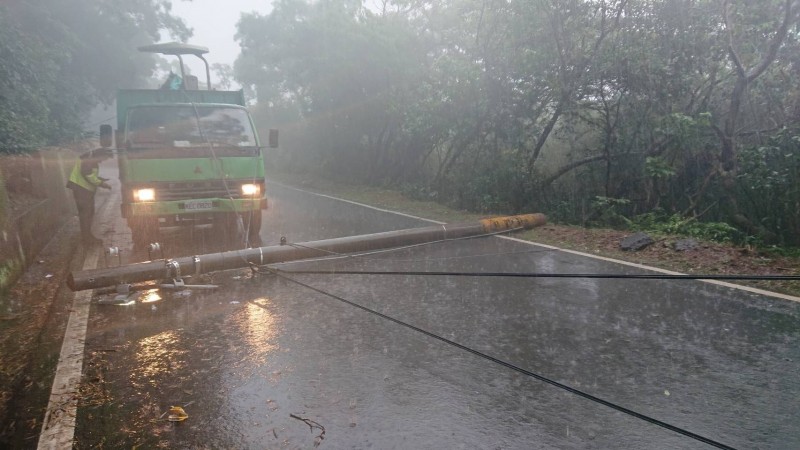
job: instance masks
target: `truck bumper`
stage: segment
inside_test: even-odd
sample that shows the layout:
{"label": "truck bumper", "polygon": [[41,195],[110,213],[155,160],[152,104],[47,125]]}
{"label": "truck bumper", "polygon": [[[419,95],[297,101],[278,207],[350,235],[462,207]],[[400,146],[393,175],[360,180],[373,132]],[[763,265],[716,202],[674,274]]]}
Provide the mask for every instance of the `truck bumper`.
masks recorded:
{"label": "truck bumper", "polygon": [[156,202],[124,203],[120,206],[123,218],[150,216],[160,217],[165,216],[172,216],[242,212],[267,209],[268,203],[266,198],[248,199],[236,199],[211,198],[207,199],[196,199]]}

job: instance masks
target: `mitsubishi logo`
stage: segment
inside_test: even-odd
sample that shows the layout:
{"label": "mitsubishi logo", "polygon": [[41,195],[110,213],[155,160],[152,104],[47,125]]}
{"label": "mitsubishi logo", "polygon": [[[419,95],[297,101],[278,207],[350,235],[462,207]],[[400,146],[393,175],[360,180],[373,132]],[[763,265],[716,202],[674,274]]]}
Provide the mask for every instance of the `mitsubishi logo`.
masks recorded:
{"label": "mitsubishi logo", "polygon": [[194,173],[197,174],[201,174],[203,172],[201,168],[198,166],[196,166],[194,170]]}

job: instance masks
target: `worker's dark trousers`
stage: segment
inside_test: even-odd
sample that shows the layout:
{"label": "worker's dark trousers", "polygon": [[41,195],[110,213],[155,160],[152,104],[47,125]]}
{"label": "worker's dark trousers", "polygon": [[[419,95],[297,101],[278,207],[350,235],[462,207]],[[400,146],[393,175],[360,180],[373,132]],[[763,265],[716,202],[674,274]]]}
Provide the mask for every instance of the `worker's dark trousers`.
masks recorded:
{"label": "worker's dark trousers", "polygon": [[95,193],[82,188],[73,188],[72,190],[78,213],[81,235],[82,239],[87,242],[93,240],[92,228],[92,224],[95,211]]}

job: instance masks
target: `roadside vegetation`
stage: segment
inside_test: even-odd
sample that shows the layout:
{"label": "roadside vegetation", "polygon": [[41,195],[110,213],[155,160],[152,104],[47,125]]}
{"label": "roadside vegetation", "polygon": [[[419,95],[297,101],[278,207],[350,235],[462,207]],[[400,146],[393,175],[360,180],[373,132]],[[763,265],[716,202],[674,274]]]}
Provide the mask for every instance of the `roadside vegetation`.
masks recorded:
{"label": "roadside vegetation", "polygon": [[165,36],[185,40],[191,33],[182,21],[170,14],[170,2],[165,0],[141,0],[125,2],[99,2],[95,0],[12,0],[0,2],[0,155],[23,154],[47,145],[58,145],[83,139],[86,125],[93,130],[98,126],[84,123],[92,109],[100,103],[110,103],[118,87],[143,87],[157,65],[157,60],[151,55],[138,52],[136,47],[153,43]]}
{"label": "roadside vegetation", "polygon": [[596,0],[493,2],[465,0],[380,2],[378,8],[357,2],[283,0],[267,15],[244,15],[237,30],[243,51],[235,65],[235,75],[257,101],[256,111],[263,128],[281,128],[283,153],[272,159],[281,170],[302,171],[323,178],[398,189],[413,198],[432,200],[464,211],[544,211],[560,223],[628,228],[653,228],[761,247],[800,247],[800,118],[798,0],[680,0],[656,2],[641,0]]}

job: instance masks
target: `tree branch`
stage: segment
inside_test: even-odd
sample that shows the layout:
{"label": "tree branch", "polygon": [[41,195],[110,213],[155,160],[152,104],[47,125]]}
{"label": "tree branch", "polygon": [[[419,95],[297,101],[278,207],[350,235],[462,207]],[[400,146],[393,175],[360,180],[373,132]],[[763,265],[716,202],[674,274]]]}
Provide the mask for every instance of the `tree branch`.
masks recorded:
{"label": "tree branch", "polygon": [[759,76],[766,70],[775,58],[779,49],[783,43],[787,34],[788,28],[792,18],[796,13],[796,7],[799,4],[792,0],[786,0],[784,7],[784,14],[782,22],[778,29],[773,36],[770,43],[767,54],[762,59],[760,63],[748,71],[745,76],[748,82],[755,80]]}
{"label": "tree branch", "polygon": [[608,159],[605,154],[596,155],[590,156],[580,160],[574,161],[562,167],[552,175],[544,179],[539,185],[541,187],[546,187],[550,185],[562,176],[579,167],[594,162]]}
{"label": "tree branch", "polygon": [[740,77],[746,77],[746,72],[735,49],[733,37],[733,33],[731,29],[729,15],[729,1],[725,0],[723,3],[723,9],[722,14],[728,40],[728,52],[730,57],[736,68],[737,74]]}

